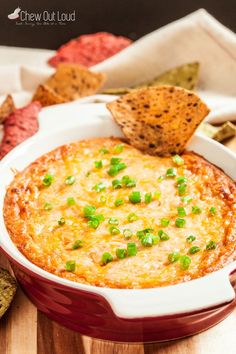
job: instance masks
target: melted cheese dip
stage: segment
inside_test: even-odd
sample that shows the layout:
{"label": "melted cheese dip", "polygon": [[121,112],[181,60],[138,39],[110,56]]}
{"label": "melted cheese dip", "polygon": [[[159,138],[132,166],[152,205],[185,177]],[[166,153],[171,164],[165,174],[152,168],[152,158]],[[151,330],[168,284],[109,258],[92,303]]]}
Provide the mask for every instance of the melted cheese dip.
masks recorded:
{"label": "melted cheese dip", "polygon": [[190,280],[204,275],[220,268],[235,258],[236,185],[221,171],[199,156],[191,152],[171,158],[163,158],[146,155],[118,139],[110,138],[102,138],[83,141],[62,146],[38,159],[23,171],[17,174],[8,189],[5,200],[4,213],[5,222],[12,239],[20,251],[32,262],[45,270],[58,276],[78,282],[102,287],[123,288],[143,288],[163,286]]}

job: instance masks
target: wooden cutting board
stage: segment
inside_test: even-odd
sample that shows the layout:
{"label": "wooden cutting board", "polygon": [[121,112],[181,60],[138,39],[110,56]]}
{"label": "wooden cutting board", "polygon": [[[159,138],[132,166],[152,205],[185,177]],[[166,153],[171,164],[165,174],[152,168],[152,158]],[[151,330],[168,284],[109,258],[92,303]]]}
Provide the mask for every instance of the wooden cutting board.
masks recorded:
{"label": "wooden cutting board", "polygon": [[[159,344],[121,344],[101,341],[86,337],[62,327],[49,319],[35,308],[19,289],[10,309],[0,322],[0,354],[124,354],[208,354],[236,354],[236,308],[229,317],[214,327],[202,333],[189,338],[176,341]],[[230,148],[236,152],[236,138],[225,144]],[[0,256],[0,266],[8,267],[8,261],[2,256]]]}

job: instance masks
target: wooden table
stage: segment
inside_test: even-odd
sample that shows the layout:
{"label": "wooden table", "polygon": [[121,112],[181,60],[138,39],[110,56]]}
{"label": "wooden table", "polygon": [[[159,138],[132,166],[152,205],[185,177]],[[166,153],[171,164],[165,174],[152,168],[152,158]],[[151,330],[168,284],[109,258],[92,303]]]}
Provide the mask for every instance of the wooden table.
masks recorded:
{"label": "wooden table", "polygon": [[[50,320],[36,309],[19,289],[10,309],[0,322],[0,354],[124,354],[195,354],[236,354],[236,308],[229,317],[219,324],[212,328],[198,335],[181,340],[159,344],[134,344],[120,344],[96,340],[86,337],[62,327],[56,323]],[[236,138],[225,144],[236,152]],[[1,266],[8,267],[7,261],[0,255],[0,262]]]}

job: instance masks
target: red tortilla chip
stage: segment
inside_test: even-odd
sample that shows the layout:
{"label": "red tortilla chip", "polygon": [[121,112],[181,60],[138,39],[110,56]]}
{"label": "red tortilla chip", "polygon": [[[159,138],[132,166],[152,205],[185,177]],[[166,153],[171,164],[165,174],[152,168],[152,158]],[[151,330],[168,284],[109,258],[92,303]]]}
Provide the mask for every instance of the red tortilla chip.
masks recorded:
{"label": "red tortilla chip", "polygon": [[101,62],[117,53],[125,48],[133,42],[130,39],[122,36],[116,36],[110,33],[104,32],[100,32],[94,34],[84,35],[72,40],[65,44],[60,47],[57,52],[48,62],[51,66],[56,67],[62,63],[69,63],[80,64],[84,66],[89,67],[96,64]]}
{"label": "red tortilla chip", "polygon": [[41,106],[39,102],[34,102],[20,109],[17,109],[7,117],[4,126],[4,134],[2,142],[0,146],[0,159],[4,157],[7,153],[19,144],[36,133],[38,129],[38,119],[37,119],[39,111],[41,110]]}

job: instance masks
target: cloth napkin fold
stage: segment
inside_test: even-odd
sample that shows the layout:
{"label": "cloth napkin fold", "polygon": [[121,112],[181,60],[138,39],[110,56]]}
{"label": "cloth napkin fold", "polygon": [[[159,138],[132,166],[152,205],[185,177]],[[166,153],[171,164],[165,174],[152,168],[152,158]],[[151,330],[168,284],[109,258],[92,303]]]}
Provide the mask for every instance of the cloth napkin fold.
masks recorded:
{"label": "cloth napkin fold", "polygon": [[[216,124],[228,120],[236,120],[236,35],[221,24],[204,9],[201,9],[181,19],[167,25],[143,37],[121,52],[92,68],[92,70],[105,72],[107,76],[106,88],[113,87],[131,86],[152,78],[165,71],[188,62],[199,61],[201,66],[198,93],[211,109],[207,120]],[[0,94],[14,93],[18,106],[24,104],[30,99],[35,88],[55,71],[46,64],[48,58],[54,53],[53,51],[22,48],[16,48],[0,47]],[[13,57],[13,64],[9,65],[12,61]]]}

